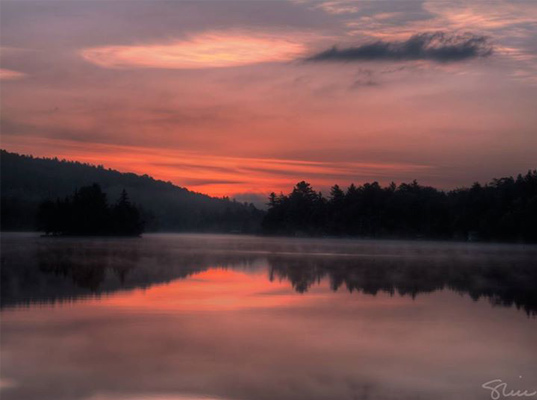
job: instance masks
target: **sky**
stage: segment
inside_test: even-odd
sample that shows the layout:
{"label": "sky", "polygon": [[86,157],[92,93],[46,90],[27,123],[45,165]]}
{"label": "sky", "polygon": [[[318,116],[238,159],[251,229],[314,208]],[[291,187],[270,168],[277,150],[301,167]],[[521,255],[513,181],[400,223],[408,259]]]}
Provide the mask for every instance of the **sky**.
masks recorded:
{"label": "sky", "polygon": [[447,190],[537,168],[537,2],[533,1],[321,1],[172,1],[144,0],[2,1],[0,12],[1,147],[7,150],[37,156],[60,157],[153,176],[199,192],[261,203],[269,192],[288,192],[297,181],[306,180],[325,193],[336,183],[342,186],[377,181],[383,184],[415,180]]}

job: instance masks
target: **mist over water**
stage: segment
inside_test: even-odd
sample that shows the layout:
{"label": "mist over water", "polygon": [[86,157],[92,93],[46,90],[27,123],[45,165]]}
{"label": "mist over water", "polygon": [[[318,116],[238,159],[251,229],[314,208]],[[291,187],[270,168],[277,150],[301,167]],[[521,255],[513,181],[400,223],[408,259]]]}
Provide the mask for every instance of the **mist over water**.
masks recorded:
{"label": "mist over water", "polygon": [[2,235],[1,326],[2,361],[0,393],[3,399],[279,399],[490,399],[490,394],[480,386],[493,379],[502,379],[515,389],[537,389],[537,318],[537,246],[419,242],[273,238],[217,235],[146,235],[142,238],[42,238],[28,234],[6,234]]}

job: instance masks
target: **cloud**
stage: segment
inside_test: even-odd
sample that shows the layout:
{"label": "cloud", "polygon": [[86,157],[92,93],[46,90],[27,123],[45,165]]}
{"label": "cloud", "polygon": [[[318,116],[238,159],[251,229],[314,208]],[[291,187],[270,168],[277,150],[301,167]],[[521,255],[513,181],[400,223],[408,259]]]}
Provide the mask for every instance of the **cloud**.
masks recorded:
{"label": "cloud", "polygon": [[26,76],[24,73],[12,70],[2,68],[1,70],[0,68],[0,80],[15,80],[20,79]]}
{"label": "cloud", "polygon": [[325,61],[348,62],[356,61],[413,60],[429,60],[437,62],[452,62],[481,57],[486,57],[492,54],[492,47],[487,37],[470,33],[454,34],[443,32],[424,32],[426,33],[415,34],[405,41],[385,41],[381,40],[359,46],[340,49],[336,47],[326,50],[309,57],[306,61]]}
{"label": "cloud", "polygon": [[267,62],[279,62],[292,60],[304,53],[306,48],[301,42],[292,40],[287,36],[263,34],[245,33],[212,32],[198,35],[188,39],[161,44],[121,46],[109,46],[88,48],[81,51],[82,57],[88,61],[105,68],[151,68],[174,69],[190,69],[232,67]]}
{"label": "cloud", "polygon": [[319,8],[327,13],[336,15],[345,14],[353,14],[358,12],[359,8],[356,2],[342,1],[329,1],[325,2],[322,2],[314,8]]}

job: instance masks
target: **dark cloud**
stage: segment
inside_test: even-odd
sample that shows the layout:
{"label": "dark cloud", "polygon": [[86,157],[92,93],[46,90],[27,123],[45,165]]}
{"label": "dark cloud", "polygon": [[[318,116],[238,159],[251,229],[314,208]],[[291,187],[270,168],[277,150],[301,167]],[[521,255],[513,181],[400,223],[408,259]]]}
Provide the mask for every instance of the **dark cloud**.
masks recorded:
{"label": "dark cloud", "polygon": [[306,61],[332,61],[341,62],[364,61],[402,60],[430,60],[438,62],[451,62],[480,57],[486,57],[492,54],[492,46],[487,37],[470,33],[458,34],[452,34],[444,32],[426,32],[411,36],[408,40],[390,42],[381,40],[355,47],[341,48],[334,47],[309,57]]}
{"label": "dark cloud", "polygon": [[372,79],[368,79],[364,80],[362,79],[356,79],[352,84],[350,88],[351,89],[356,89],[366,87],[372,87],[379,86],[380,84]]}

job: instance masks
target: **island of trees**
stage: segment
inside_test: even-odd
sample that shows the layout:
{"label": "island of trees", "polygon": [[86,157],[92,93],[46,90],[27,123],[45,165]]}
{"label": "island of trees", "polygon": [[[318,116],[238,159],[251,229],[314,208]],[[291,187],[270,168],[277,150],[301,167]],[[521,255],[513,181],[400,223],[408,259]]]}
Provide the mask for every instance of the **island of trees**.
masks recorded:
{"label": "island of trees", "polygon": [[104,236],[108,235],[121,236],[138,236],[144,231],[144,224],[140,217],[140,213],[137,207],[130,202],[127,192],[123,190],[117,202],[112,205],[108,204],[107,197],[98,184],[95,184],[77,189],[74,194],[63,199],[58,199],[54,202],[49,200],[42,203],[39,208],[38,215],[38,229],[44,231],[46,235],[61,236],[69,235],[84,236]]}
{"label": "island of trees", "polygon": [[297,184],[289,195],[271,193],[269,198],[268,211],[262,223],[265,233],[299,236],[354,236],[376,238],[417,238],[498,241],[537,242],[537,171],[533,170],[522,176],[497,179],[485,185],[475,184],[471,187],[446,192],[414,182],[397,185],[393,183],[384,187],[375,182],[359,186],[351,185],[345,190],[336,185],[332,187],[328,198],[313,189],[311,185],[303,181]]}

